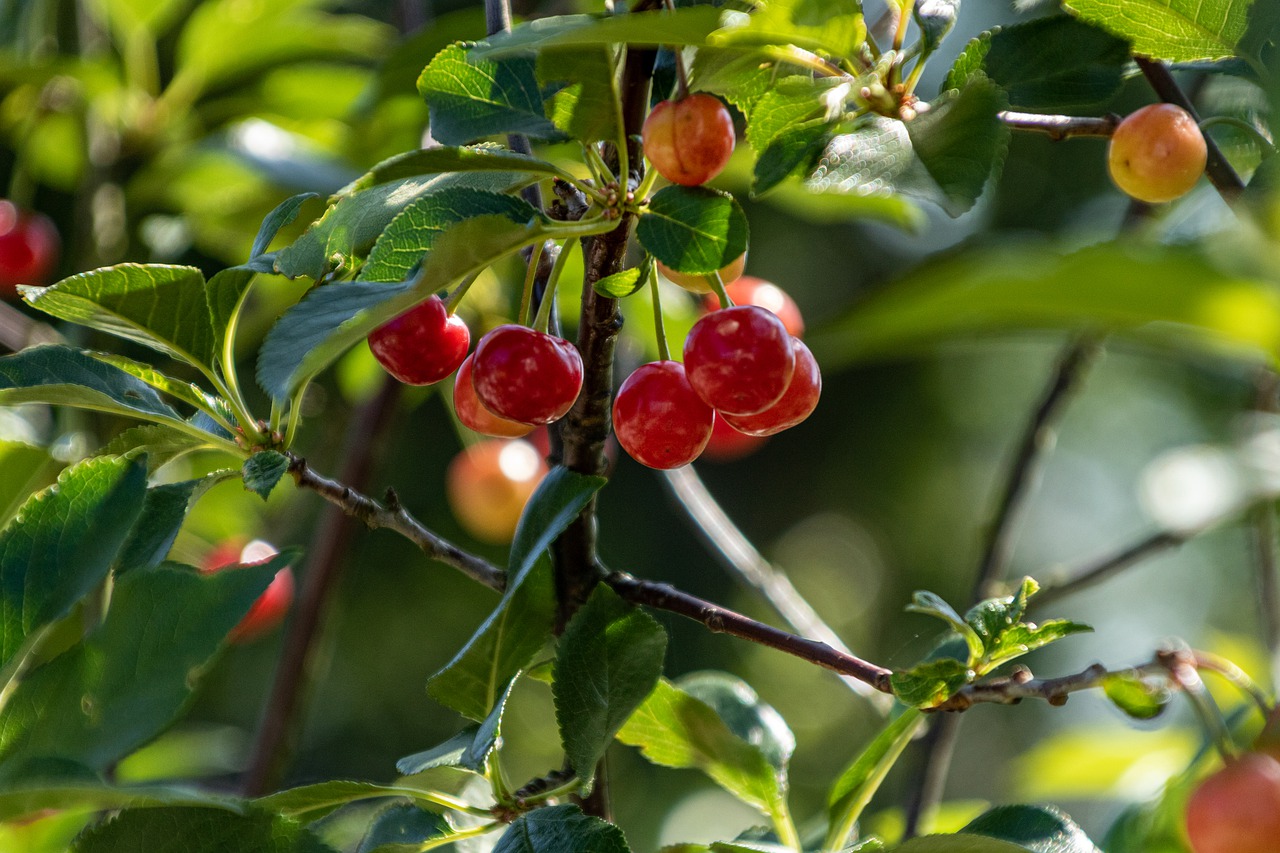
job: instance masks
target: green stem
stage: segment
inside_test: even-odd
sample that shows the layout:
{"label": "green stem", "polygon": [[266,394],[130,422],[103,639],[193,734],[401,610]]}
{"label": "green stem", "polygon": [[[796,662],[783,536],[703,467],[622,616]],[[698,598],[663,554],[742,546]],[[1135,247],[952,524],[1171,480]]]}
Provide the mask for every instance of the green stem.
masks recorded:
{"label": "green stem", "polygon": [[[481,272],[477,272],[462,279],[452,293],[450,293],[444,304],[447,314],[452,315],[456,310],[458,305],[472,285],[478,278]],[[533,268],[536,264],[531,257],[531,268]]]}
{"label": "green stem", "polygon": [[578,238],[574,237],[567,240],[563,244],[549,275],[542,297],[538,312],[532,326],[536,331],[546,332],[549,325],[552,307],[554,303],[558,283],[567,261],[568,257],[578,242]]}
{"label": "green stem", "polygon": [[290,402],[286,423],[286,432],[283,446],[287,449],[292,447],[301,418],[301,404],[307,386],[305,382],[297,391]]}
{"label": "green stem", "polygon": [[647,169],[644,177],[634,193],[634,197],[637,202],[641,203],[645,201],[652,190],[659,176],[655,169]]}
{"label": "green stem", "polygon": [[522,289],[521,299],[517,315],[518,322],[528,323],[534,282],[536,277],[536,272],[544,246],[544,241],[539,241],[533,245],[526,269],[526,274]]}
{"label": "green stem", "polygon": [[582,787],[582,780],[575,776],[566,782],[560,785],[522,799],[518,802],[523,806],[529,806],[541,804],[558,798],[578,793]]}
{"label": "green stem", "polygon": [[822,850],[826,853],[832,853],[842,850],[858,819],[907,745],[914,737],[923,722],[923,715],[918,708],[909,708],[894,723],[902,727],[864,780],[860,784],[857,797],[851,802],[841,818],[830,826]]}
{"label": "green stem", "polygon": [[512,799],[512,793],[507,781],[502,767],[498,750],[494,749],[486,759],[486,772],[493,796],[497,803],[510,803]]}
{"label": "green stem", "polygon": [[782,797],[770,814],[775,831],[781,844],[797,853],[802,853],[803,847],[797,828],[791,815],[785,797]]}
{"label": "green stem", "polygon": [[720,308],[726,308],[734,306],[733,300],[729,297],[722,277],[719,271],[710,274],[705,277],[720,302]]}
{"label": "green stem", "polygon": [[1213,116],[1199,121],[1199,127],[1203,131],[1215,125],[1230,126],[1247,133],[1263,152],[1265,156],[1275,155],[1277,151],[1276,145],[1264,136],[1259,129],[1244,120],[1230,116]]}
{"label": "green stem", "polygon": [[[583,146],[586,162],[598,184],[602,187],[612,183],[615,179],[603,158],[591,142]],[[597,192],[591,195],[599,195]],[[603,199],[602,194],[598,198]]]}
{"label": "green stem", "polygon": [[474,827],[460,830],[446,835],[433,838],[423,843],[417,848],[419,852],[430,850],[466,839],[478,837],[500,828],[504,825],[500,820]]}
{"label": "green stem", "polygon": [[665,330],[664,315],[662,310],[658,279],[653,260],[649,258],[647,265],[648,282],[651,293],[654,315],[655,333],[660,360],[665,361],[671,360]]}

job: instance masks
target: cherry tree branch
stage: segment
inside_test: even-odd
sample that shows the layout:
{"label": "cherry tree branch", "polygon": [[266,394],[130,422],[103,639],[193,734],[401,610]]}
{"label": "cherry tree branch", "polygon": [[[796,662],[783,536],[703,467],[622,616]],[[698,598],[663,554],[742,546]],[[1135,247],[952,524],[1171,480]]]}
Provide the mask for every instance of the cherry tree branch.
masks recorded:
{"label": "cherry tree branch", "polygon": [[1121,571],[1150,557],[1183,544],[1199,534],[1201,530],[1179,531],[1164,530],[1156,532],[1113,553],[1102,557],[1079,568],[1052,573],[1044,577],[1042,588],[1032,603],[1038,607],[1097,584],[1113,576]]}
{"label": "cherry tree branch", "polygon": [[1112,114],[1100,117],[1083,117],[1039,114],[1010,111],[1001,111],[997,116],[1003,123],[1012,129],[1042,133],[1056,141],[1074,137],[1110,137],[1121,120],[1120,116]]}

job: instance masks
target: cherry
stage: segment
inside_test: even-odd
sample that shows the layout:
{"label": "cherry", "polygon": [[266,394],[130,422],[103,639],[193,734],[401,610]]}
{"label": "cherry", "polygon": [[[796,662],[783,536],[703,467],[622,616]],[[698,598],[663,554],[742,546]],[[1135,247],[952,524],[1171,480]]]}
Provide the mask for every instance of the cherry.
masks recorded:
{"label": "cherry", "polygon": [[790,428],[804,421],[816,407],[821,393],[821,377],[818,365],[809,349],[799,339],[792,337],[792,342],[795,358],[795,366],[790,383],[780,399],[762,412],[752,415],[724,415],[725,422],[741,432],[755,436],[769,436]]}
{"label": "cherry", "polygon": [[613,424],[619,443],[634,459],[651,468],[669,469],[686,465],[698,457],[710,438],[714,417],[714,410],[701,400],[688,382],[683,364],[673,361],[658,361],[642,365],[625,380],[616,394],[613,411]]}
{"label": "cherry", "polygon": [[[671,269],[659,261],[657,267],[664,277],[688,291],[700,294],[708,294],[714,291],[706,275],[683,273]],[[720,269],[719,274],[723,283],[727,285],[739,279],[743,275],[746,259],[745,252],[736,259]]]}
{"label": "cherry", "polygon": [[548,469],[538,451],[528,441],[494,439],[480,442],[463,450],[451,462],[446,473],[446,493],[452,510],[462,527],[477,539],[500,544],[511,542],[525,505]]}
{"label": "cherry", "polygon": [[642,137],[645,156],[662,176],[673,183],[688,186],[700,185],[713,178],[722,171],[734,149],[735,135],[732,119],[726,107],[712,95],[699,93],[674,101],[662,101],[652,109],[642,128]]}
{"label": "cherry", "polygon": [[724,414],[750,415],[760,412],[777,402],[786,390],[794,372],[795,358],[790,336],[779,318],[765,309],[750,305],[732,307],[710,313],[696,322],[687,337],[684,346],[684,363],[689,382],[703,401]]}
{"label": "cherry", "polygon": [[[794,300],[781,288],[771,282],[755,277],[745,275],[728,284],[725,291],[735,305],[755,305],[768,310],[777,315],[786,328],[788,333],[795,337],[803,337],[805,326],[800,310]],[[719,301],[714,295],[708,297],[704,303],[707,310],[714,310],[719,307]]]}
{"label": "cherry", "polygon": [[716,462],[730,462],[754,453],[768,438],[750,435],[740,432],[729,425],[724,416],[717,412],[710,438],[701,458]]}
{"label": "cherry", "polygon": [[0,199],[0,297],[11,298],[17,294],[16,286],[20,284],[35,285],[46,284],[56,264],[59,244],[59,237],[55,226],[47,216],[36,212],[22,211],[10,201]]}
{"label": "cherry", "polygon": [[[288,566],[278,571],[271,582],[228,636],[229,641],[235,643],[250,642],[268,634],[283,621],[293,601],[295,585],[292,571]],[[199,571],[210,573],[230,568],[240,568],[264,563],[279,552],[273,546],[262,540],[253,540],[241,548],[238,542],[224,542],[212,549],[205,557]]]}
{"label": "cherry", "polygon": [[470,342],[470,331],[459,317],[448,313],[442,300],[437,295],[431,297],[377,328],[368,336],[368,343],[379,363],[395,378],[409,385],[425,385],[437,382],[452,374],[466,357]]}
{"label": "cherry", "polygon": [[523,436],[534,430],[536,426],[503,418],[489,411],[477,398],[472,381],[472,366],[474,355],[468,355],[458,369],[455,379],[453,399],[456,414],[460,422],[471,430],[488,436],[514,438]]}
{"label": "cherry", "polygon": [[553,422],[568,412],[580,392],[583,380],[583,363],[575,347],[567,341],[523,326],[508,324],[493,329],[482,338],[473,356],[472,385],[479,400],[489,411],[507,419],[535,425]]}
{"label": "cherry", "polygon": [[1151,104],[1134,112],[1121,121],[1111,137],[1108,152],[1108,164],[1111,177],[1120,189],[1135,199],[1150,203],[1168,202],[1190,191],[1204,171],[1207,158],[1206,142],[1193,117],[1185,110],[1175,104]]}
{"label": "cherry", "polygon": [[1258,753],[1249,753],[1235,760],[1201,782],[1189,799],[1186,814],[1187,835],[1194,853],[1275,853],[1280,835],[1280,762],[1270,756]]}

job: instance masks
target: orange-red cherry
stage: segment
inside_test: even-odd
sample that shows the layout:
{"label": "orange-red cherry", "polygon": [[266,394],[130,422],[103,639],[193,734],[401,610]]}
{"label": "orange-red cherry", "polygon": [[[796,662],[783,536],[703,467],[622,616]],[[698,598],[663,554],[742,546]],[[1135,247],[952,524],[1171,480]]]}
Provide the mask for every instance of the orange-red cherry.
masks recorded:
{"label": "orange-red cherry", "polygon": [[[659,261],[657,265],[658,269],[667,279],[688,291],[699,294],[709,294],[713,292],[713,288],[707,276],[680,272],[673,270]],[[718,271],[722,282],[727,285],[738,280],[742,275],[745,267],[746,252]]]}
{"label": "orange-red cherry", "polygon": [[[278,571],[271,582],[228,636],[231,643],[243,643],[252,641],[266,635],[282,623],[293,601],[295,590],[295,583],[291,568],[286,567]],[[237,542],[225,542],[217,546],[206,555],[199,570],[206,573],[261,564],[278,553],[274,546],[262,540],[253,540],[241,548]]]}
{"label": "orange-red cherry", "polygon": [[735,133],[731,116],[724,104],[712,95],[700,93],[677,100],[662,101],[653,108],[643,125],[642,134],[644,153],[654,168],[665,178],[673,183],[688,186],[701,185],[722,172],[734,149]]}
{"label": "orange-red cherry", "polygon": [[[803,337],[805,326],[802,315],[798,306],[789,294],[774,283],[757,277],[744,275],[726,286],[726,291],[732,302],[737,305],[755,305],[766,309],[777,315],[786,328],[788,333],[795,337]],[[713,310],[719,307],[719,299],[712,295],[706,298],[705,303],[707,310]]]}
{"label": "orange-red cherry", "polygon": [[379,363],[395,378],[409,385],[426,385],[435,383],[454,373],[465,358],[470,344],[470,331],[461,318],[448,313],[439,296],[433,296],[374,330],[368,337],[369,346]]}
{"label": "orange-red cherry", "polygon": [[723,415],[726,422],[735,429],[743,433],[754,436],[769,436],[790,428],[804,421],[816,408],[821,392],[821,376],[818,364],[809,349],[797,338],[792,337],[792,345],[795,357],[795,366],[790,383],[780,399],[762,412],[752,415]]}
{"label": "orange-red cherry", "polygon": [[480,442],[461,451],[451,462],[446,474],[446,493],[451,509],[461,525],[476,539],[502,544],[512,539],[525,505],[548,469],[540,454],[528,441],[492,439]]}
{"label": "orange-red cherry", "polygon": [[1223,768],[1203,780],[1191,795],[1186,810],[1186,830],[1193,853],[1275,853],[1280,846],[1280,761],[1262,753],[1249,753],[1227,763]]}
{"label": "orange-red cherry", "polygon": [[16,285],[46,285],[56,265],[59,246],[58,230],[48,217],[40,213],[20,210],[12,201],[0,199],[0,298],[11,298],[17,294]]}
{"label": "orange-red cherry", "polygon": [[660,361],[641,365],[624,381],[615,398],[613,413],[614,432],[624,450],[642,464],[655,469],[672,469],[688,464],[698,457],[708,442],[713,426],[714,410],[699,398],[688,381],[683,365],[674,361]]}
{"label": "orange-red cherry", "polygon": [[458,420],[466,427],[481,434],[496,437],[516,438],[529,434],[536,426],[503,418],[489,411],[477,398],[472,381],[472,364],[474,356],[469,354],[459,367],[455,379],[453,401]]}
{"label": "orange-red cherry", "polygon": [[506,419],[534,425],[550,423],[566,414],[577,398],[583,382],[583,364],[577,349],[566,340],[519,325],[507,324],[493,329],[482,338],[473,357],[472,370],[472,385],[479,400],[489,411]]}
{"label": "orange-red cherry", "polygon": [[795,368],[795,357],[791,338],[781,320],[771,312],[756,306],[736,306],[709,313],[696,322],[686,338],[684,349],[684,365],[690,384],[704,402],[724,414],[747,415],[759,413],[778,401],[787,389]]}
{"label": "orange-red cherry", "polygon": [[1189,192],[1204,172],[1207,160],[1207,144],[1193,116],[1182,108],[1172,104],[1151,104],[1132,113],[1119,123],[1110,140],[1108,150],[1109,174],[1118,187],[1133,198],[1150,203],[1161,203],[1173,200]]}

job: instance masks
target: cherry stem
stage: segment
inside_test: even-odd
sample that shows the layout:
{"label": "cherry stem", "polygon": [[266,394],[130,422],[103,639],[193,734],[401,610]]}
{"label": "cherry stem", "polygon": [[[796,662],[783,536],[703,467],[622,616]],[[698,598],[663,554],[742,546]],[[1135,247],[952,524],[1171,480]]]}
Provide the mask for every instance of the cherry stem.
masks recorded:
{"label": "cherry stem", "polygon": [[1202,132],[1213,126],[1229,126],[1237,129],[1247,134],[1250,138],[1260,149],[1265,157],[1276,154],[1277,148],[1258,128],[1243,120],[1232,116],[1211,116],[1200,121],[1199,126]]}
{"label": "cherry stem", "polygon": [[654,316],[655,334],[660,360],[665,361],[671,360],[665,330],[664,317],[661,304],[659,284],[653,260],[650,258],[646,264],[645,269],[651,294]]}
{"label": "cherry stem", "polygon": [[544,243],[540,240],[533,245],[526,269],[526,274],[523,286],[520,304],[517,316],[520,322],[528,323],[532,298],[532,292],[539,259],[543,250]]}
{"label": "cherry stem", "polygon": [[[536,331],[547,332],[549,322],[559,280],[568,258],[572,250],[580,240],[576,237],[566,240],[557,256],[546,283],[537,315],[533,322],[533,327]],[[531,264],[531,269],[536,265]]]}
{"label": "cherry stem", "polygon": [[[681,46],[676,45],[667,45],[673,54],[677,79],[677,100],[682,100],[688,97],[690,93],[687,71],[684,63]],[[663,4],[668,11],[675,13],[675,6],[673,0],[664,0]]]}
{"label": "cherry stem", "polygon": [[722,309],[735,306],[733,300],[728,296],[724,281],[718,270],[705,277],[719,301]]}
{"label": "cherry stem", "polygon": [[1225,762],[1231,762],[1236,757],[1236,750],[1220,711],[1207,690],[1193,662],[1174,657],[1167,665],[1169,676],[1187,697],[1201,723],[1211,738],[1214,746]]}
{"label": "cherry stem", "polygon": [[[453,292],[449,294],[444,304],[447,314],[450,315],[454,314],[460,302],[470,288],[479,277],[480,271],[473,274],[462,279]],[[536,268],[536,256],[531,261],[530,269]],[[535,254],[539,249],[535,248]]]}
{"label": "cherry stem", "polygon": [[1273,710],[1272,703],[1264,691],[1256,685],[1247,673],[1230,660],[1208,652],[1198,651],[1193,652],[1196,669],[1215,673],[1240,691],[1257,705],[1265,720]]}

